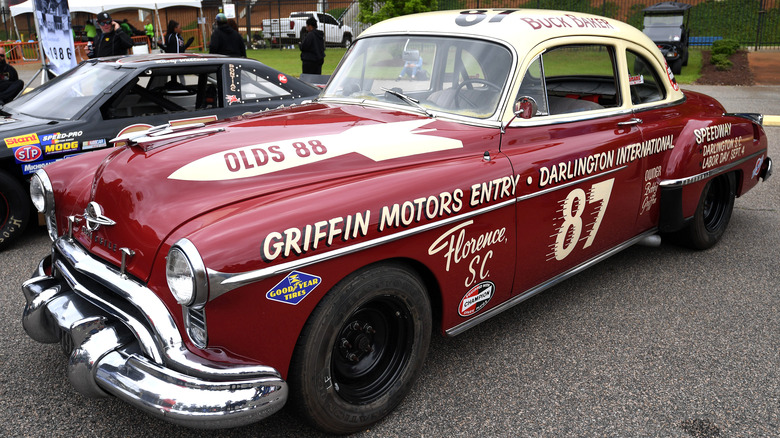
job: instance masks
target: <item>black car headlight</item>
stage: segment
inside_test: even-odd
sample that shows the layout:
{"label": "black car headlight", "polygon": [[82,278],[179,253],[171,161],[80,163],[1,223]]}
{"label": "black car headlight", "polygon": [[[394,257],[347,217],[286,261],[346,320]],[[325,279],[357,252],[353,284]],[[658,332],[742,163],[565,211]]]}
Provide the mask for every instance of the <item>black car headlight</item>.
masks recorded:
{"label": "black car headlight", "polygon": [[166,278],[169,289],[178,303],[184,306],[197,308],[205,305],[208,297],[208,279],[204,263],[193,243],[186,239],[180,239],[169,250],[166,263]]}
{"label": "black car headlight", "polygon": [[30,183],[30,194],[32,203],[38,212],[44,215],[48,233],[51,239],[54,240],[58,237],[55,213],[54,197],[53,190],[50,179],[44,169],[39,169],[32,177]]}

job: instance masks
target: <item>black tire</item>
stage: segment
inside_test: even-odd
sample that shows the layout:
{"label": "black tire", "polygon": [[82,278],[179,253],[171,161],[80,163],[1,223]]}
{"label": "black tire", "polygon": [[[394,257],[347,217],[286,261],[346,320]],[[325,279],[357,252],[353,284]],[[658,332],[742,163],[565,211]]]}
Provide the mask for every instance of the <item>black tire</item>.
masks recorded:
{"label": "black tire", "polygon": [[683,230],[687,245],[695,249],[707,249],[712,247],[720,240],[728,225],[732,213],[735,197],[735,175],[731,173],[716,177],[708,182],[703,191],[692,222]]}
{"label": "black tire", "polygon": [[352,36],[350,35],[344,35],[342,41],[342,46],[347,49],[351,47],[352,41]]}
{"label": "black tire", "polygon": [[367,268],[350,275],[328,292],[312,313],[302,331],[292,359],[289,375],[290,403],[294,410],[317,428],[331,433],[342,434],[363,430],[387,415],[401,402],[418,376],[424,362],[430,341],[432,324],[430,302],[421,279],[399,264],[384,264]]}
{"label": "black tire", "polygon": [[671,62],[670,66],[673,74],[677,75],[681,74],[682,67],[682,63],[683,63],[681,58],[679,58]]}
{"label": "black tire", "polygon": [[31,206],[31,202],[28,194],[20,182],[4,172],[0,171],[0,250],[6,248],[14,240],[23,233],[26,228],[29,221]]}

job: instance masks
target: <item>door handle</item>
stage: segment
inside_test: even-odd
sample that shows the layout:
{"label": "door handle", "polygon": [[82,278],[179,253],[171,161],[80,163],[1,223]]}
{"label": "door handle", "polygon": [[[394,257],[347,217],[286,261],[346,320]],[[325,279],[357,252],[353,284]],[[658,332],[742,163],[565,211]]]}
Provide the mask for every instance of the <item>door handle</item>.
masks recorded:
{"label": "door handle", "polygon": [[618,126],[629,126],[641,124],[643,122],[642,119],[636,118],[632,118],[628,120],[621,122],[618,123]]}

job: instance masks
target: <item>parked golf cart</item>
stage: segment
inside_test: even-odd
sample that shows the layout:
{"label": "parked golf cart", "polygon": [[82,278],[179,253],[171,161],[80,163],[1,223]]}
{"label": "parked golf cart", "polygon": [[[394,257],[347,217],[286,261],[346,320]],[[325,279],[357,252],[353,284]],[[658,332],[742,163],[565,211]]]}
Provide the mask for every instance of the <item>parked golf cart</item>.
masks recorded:
{"label": "parked golf cart", "polygon": [[662,2],[643,9],[644,16],[643,23],[643,33],[650,37],[662,52],[673,73],[680,74],[682,67],[687,65],[689,53],[689,16],[692,5],[678,2]]}

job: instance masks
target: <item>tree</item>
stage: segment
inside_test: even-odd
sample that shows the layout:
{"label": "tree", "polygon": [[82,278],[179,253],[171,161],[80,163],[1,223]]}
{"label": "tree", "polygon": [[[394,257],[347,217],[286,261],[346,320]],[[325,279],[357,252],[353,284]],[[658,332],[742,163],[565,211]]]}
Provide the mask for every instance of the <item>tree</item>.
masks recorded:
{"label": "tree", "polygon": [[366,0],[359,0],[360,11],[358,17],[358,21],[370,24],[375,24],[386,19],[398,16],[416,13],[434,11],[438,9],[438,0],[388,0],[384,1]]}

